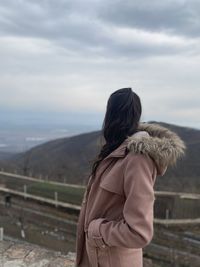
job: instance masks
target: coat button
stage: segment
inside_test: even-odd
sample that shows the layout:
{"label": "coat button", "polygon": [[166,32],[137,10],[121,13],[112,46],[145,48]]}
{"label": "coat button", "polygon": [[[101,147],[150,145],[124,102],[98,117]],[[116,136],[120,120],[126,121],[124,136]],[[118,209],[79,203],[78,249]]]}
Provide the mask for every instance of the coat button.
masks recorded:
{"label": "coat button", "polygon": [[104,248],[107,246],[103,245],[101,246]]}

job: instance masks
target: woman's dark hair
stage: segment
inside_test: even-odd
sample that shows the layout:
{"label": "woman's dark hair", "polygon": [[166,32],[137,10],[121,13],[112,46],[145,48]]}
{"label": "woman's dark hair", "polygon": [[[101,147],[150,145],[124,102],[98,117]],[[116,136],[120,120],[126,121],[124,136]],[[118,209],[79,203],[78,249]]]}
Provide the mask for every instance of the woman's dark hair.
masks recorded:
{"label": "woman's dark hair", "polygon": [[105,144],[102,147],[99,154],[93,163],[92,168],[91,174],[94,178],[96,170],[102,160],[110,154],[114,150],[129,136],[137,132],[138,125],[141,117],[142,109],[141,102],[139,97],[136,93],[132,91],[132,88],[121,88],[112,93],[109,98],[107,104],[106,113],[105,115],[101,132],[105,140]]}

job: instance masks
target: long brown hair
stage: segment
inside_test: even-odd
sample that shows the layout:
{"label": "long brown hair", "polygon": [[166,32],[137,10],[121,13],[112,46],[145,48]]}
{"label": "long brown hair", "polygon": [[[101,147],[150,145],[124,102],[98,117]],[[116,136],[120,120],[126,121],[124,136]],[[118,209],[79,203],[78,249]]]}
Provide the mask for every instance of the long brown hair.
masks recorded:
{"label": "long brown hair", "polygon": [[134,134],[137,130],[138,125],[141,117],[142,109],[141,102],[139,97],[136,93],[132,91],[132,88],[122,88],[113,92],[108,99],[107,104],[106,113],[103,122],[101,133],[105,140],[105,144],[101,148],[100,152],[95,159],[92,165],[92,169],[90,176],[95,177],[96,170],[102,160],[110,154],[114,150],[130,135]]}

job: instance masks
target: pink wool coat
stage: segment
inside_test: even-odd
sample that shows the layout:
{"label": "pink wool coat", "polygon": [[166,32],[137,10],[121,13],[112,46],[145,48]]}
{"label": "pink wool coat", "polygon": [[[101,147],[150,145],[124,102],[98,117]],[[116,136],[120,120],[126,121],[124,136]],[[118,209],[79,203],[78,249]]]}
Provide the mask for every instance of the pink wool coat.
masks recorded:
{"label": "pink wool coat", "polygon": [[177,134],[166,128],[158,124],[148,123],[140,123],[138,132],[129,137],[116,149],[105,158],[100,164],[97,170],[94,181],[90,177],[85,194],[83,199],[77,227],[76,246],[76,267],[143,267],[143,252],[142,248],[149,244],[153,236],[153,211],[155,198],[154,195],[154,186],[157,175],[164,175],[169,165],[174,165],[179,157],[183,156],[186,147],[184,142]]}

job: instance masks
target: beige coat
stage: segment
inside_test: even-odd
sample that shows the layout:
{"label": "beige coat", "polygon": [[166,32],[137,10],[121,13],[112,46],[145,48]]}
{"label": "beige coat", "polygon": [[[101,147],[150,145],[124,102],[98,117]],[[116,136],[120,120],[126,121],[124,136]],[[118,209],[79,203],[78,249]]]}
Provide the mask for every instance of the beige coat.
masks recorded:
{"label": "beige coat", "polygon": [[[149,244],[153,236],[153,211],[155,198],[154,195],[154,185],[157,175],[164,175],[169,165],[174,165],[178,159],[185,154],[185,144],[177,134],[166,128],[158,124],[148,123],[140,123],[139,128],[140,132],[136,133],[129,137],[116,149],[105,158],[100,164],[97,170],[94,182],[90,179],[83,200],[77,228],[76,251],[76,267],[143,267],[143,253],[142,248]],[[126,147],[128,151],[126,154]]]}

